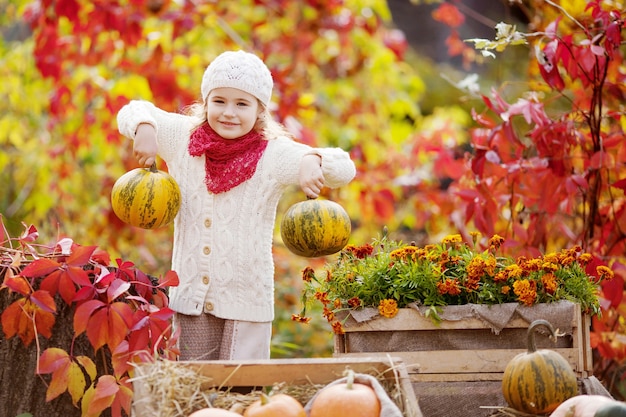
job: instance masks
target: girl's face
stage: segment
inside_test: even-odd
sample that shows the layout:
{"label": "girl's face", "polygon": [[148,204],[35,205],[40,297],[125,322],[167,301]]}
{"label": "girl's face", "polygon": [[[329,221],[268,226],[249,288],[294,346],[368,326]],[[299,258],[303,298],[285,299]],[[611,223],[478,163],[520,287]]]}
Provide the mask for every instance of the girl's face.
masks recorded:
{"label": "girl's face", "polygon": [[259,104],[258,100],[252,95],[241,90],[234,88],[225,87],[213,89],[209,94],[207,101],[207,121],[212,129],[225,139],[236,139],[246,134],[252,130],[262,112],[262,108]]}

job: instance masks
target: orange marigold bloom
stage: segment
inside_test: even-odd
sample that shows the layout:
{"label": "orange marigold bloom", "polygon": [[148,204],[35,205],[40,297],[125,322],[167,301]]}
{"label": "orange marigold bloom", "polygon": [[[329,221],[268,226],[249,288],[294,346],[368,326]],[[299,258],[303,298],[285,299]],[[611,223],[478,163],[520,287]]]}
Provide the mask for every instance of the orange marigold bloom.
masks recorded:
{"label": "orange marigold bloom", "polygon": [[332,322],[335,318],[335,313],[331,310],[326,307],[324,307],[323,309],[322,316],[326,318],[328,322]]}
{"label": "orange marigold bloom", "polygon": [[520,302],[528,306],[534,305],[537,297],[536,289],[536,285],[535,281],[524,279],[522,280],[518,280],[513,283],[513,291],[517,296]]}
{"label": "orange marigold bloom", "polygon": [[390,299],[385,299],[380,301],[378,308],[379,313],[384,317],[391,318],[395,316],[398,312],[398,306],[396,300]]}
{"label": "orange marigold bloom", "polygon": [[552,252],[553,253],[545,254],[543,257],[543,261],[549,263],[559,263],[559,259],[561,258],[560,254],[559,254]]}
{"label": "orange marigold bloom", "polygon": [[342,307],[342,302],[340,298],[336,298],[333,303],[334,307],[334,308],[338,309]]}
{"label": "orange marigold bloom", "polygon": [[505,267],[505,270],[509,278],[520,278],[523,274],[523,269],[517,264],[512,264]]}
{"label": "orange marigold bloom", "polygon": [[568,266],[574,263],[576,259],[575,256],[569,255],[567,255],[561,258],[563,259],[560,260],[560,264],[564,266]]}
{"label": "orange marigold bloom", "polygon": [[507,285],[503,285],[505,286],[502,286],[500,292],[505,295],[509,294],[511,287]]}
{"label": "orange marigold bloom", "polygon": [[301,323],[308,324],[311,320],[311,318],[309,317],[304,317],[298,314],[292,314],[291,319],[293,321],[299,322]]}
{"label": "orange marigold bloom", "polygon": [[334,333],[339,335],[344,334],[345,334],[345,331],[339,321],[336,321],[331,324]]}
{"label": "orange marigold bloom", "polygon": [[578,261],[580,265],[584,267],[585,266],[589,263],[590,263],[593,258],[593,257],[591,254],[587,253],[583,253],[578,257]]}
{"label": "orange marigold bloom", "polygon": [[350,298],[347,302],[348,306],[352,308],[355,308],[361,306],[361,301],[358,297],[354,296],[356,297]]}
{"label": "orange marigold bloom", "polygon": [[331,302],[330,301],[328,297],[328,293],[326,292],[316,291],[314,295],[314,298],[321,302],[322,304],[326,306],[327,305]]}
{"label": "orange marigold bloom", "polygon": [[304,282],[310,283],[314,277],[314,269],[308,266],[302,270],[302,278]]}
{"label": "orange marigold bloom", "polygon": [[541,269],[546,272],[554,272],[558,270],[559,266],[557,263],[547,262],[543,262],[542,267]]}
{"label": "orange marigold bloom", "polygon": [[329,270],[327,270],[326,273],[326,282],[331,282],[332,280],[332,272]]}
{"label": "orange marigold bloom", "polygon": [[449,278],[447,278],[444,282],[440,282],[436,283],[439,294],[443,295],[448,294],[453,296],[460,295],[461,291],[458,280]]}
{"label": "orange marigold bloom", "polygon": [[554,294],[556,292],[557,286],[557,282],[556,277],[553,273],[548,273],[542,276],[542,284],[544,288],[545,291],[550,294]]}
{"label": "orange marigold bloom", "polygon": [[499,271],[493,278],[494,282],[498,283],[500,282],[504,282],[508,280],[508,275],[506,270],[501,270],[503,271]]}
{"label": "orange marigold bloom", "polygon": [[596,271],[600,280],[604,280],[609,281],[613,279],[614,277],[614,273],[609,267],[602,265],[596,267]]}
{"label": "orange marigold bloom", "polygon": [[488,244],[490,252],[491,251],[495,251],[499,249],[504,242],[504,238],[496,234],[495,234],[489,239]]}

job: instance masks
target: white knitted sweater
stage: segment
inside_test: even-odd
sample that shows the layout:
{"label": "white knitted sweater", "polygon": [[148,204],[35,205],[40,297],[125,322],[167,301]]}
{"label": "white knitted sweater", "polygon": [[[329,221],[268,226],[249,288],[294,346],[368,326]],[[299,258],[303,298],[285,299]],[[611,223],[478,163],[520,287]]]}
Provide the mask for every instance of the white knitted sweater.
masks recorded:
{"label": "white knitted sweater", "polygon": [[208,192],[205,183],[205,156],[193,157],[187,151],[193,120],[190,116],[163,111],[147,101],[132,101],[120,110],[117,117],[119,131],[125,136],[132,139],[139,123],[151,123],[157,130],[158,155],[167,163],[169,172],[179,184],[183,201],[174,223],[172,269],[179,274],[180,286],[170,288],[170,307],[177,312],[190,315],[200,315],[203,310],[222,318],[245,321],[266,322],[274,319],[274,266],[272,252],[272,242],[278,202],[286,187],[298,184],[299,166],[304,155],[314,153],[321,156],[323,173],[328,187],[335,188],[349,183],[355,177],[355,167],[348,153],[338,148],[313,148],[284,137],[270,140],[252,178],[224,193],[216,194]]}

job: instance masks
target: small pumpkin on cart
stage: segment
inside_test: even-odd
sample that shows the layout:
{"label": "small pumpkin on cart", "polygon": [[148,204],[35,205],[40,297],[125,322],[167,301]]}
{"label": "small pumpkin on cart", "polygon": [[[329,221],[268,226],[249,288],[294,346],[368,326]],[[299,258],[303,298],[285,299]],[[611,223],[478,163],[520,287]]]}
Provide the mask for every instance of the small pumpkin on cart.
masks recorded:
{"label": "small pumpkin on cart", "polygon": [[158,170],[155,162],[148,168],[136,168],[126,173],[119,178],[112,187],[111,196],[112,209],[120,220],[133,226],[145,229],[154,229],[166,226],[172,222],[180,209],[181,201],[181,193],[178,185],[172,176],[165,172]]}
{"label": "small pumpkin on cart", "polygon": [[552,338],[556,339],[557,333],[551,323],[545,320],[535,320],[530,325],[527,332],[528,351],[519,354],[509,361],[505,369],[502,380],[502,391],[505,399],[511,408],[528,414],[545,414],[554,411],[561,403],[578,394],[578,387],[576,375],[568,361],[556,351],[545,349],[537,350],[535,340],[535,331],[538,326],[543,326],[548,329]]}

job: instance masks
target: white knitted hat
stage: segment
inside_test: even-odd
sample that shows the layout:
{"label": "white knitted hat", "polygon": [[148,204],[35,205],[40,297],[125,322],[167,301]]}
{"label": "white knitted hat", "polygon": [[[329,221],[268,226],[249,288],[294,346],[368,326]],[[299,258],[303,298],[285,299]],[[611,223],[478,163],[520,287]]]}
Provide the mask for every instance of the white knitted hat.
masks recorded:
{"label": "white knitted hat", "polygon": [[221,54],[211,62],[205,71],[201,85],[201,93],[204,101],[212,89],[226,87],[236,88],[248,93],[256,97],[267,107],[271,99],[273,84],[272,76],[269,70],[262,60],[253,54],[242,51],[228,51]]}

